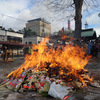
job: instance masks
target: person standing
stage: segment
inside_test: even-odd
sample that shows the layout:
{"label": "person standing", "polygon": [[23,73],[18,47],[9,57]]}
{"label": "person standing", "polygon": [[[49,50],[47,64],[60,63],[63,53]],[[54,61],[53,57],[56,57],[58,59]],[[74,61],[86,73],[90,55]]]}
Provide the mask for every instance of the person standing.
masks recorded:
{"label": "person standing", "polygon": [[3,51],[3,56],[4,56],[3,60],[5,61],[6,59],[6,53],[8,49],[7,46],[4,46]]}
{"label": "person standing", "polygon": [[90,56],[92,49],[93,45],[91,41],[91,39],[88,45],[88,53]]}
{"label": "person standing", "polygon": [[30,56],[33,51],[32,45],[31,47],[30,45],[28,52],[28,53]]}
{"label": "person standing", "polygon": [[84,42],[83,44],[83,48],[87,56],[88,52],[88,44]]}
{"label": "person standing", "polygon": [[0,58],[2,53],[3,52],[2,49],[2,45],[0,43]]}
{"label": "person standing", "polygon": [[98,58],[99,45],[99,43],[96,39],[94,47],[94,57]]}

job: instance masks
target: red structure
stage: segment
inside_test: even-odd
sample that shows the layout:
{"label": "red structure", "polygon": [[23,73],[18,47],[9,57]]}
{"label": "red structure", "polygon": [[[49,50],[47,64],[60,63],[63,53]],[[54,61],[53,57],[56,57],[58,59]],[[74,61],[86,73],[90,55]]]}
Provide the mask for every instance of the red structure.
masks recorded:
{"label": "red structure", "polygon": [[68,28],[70,31],[70,20],[68,20]]}
{"label": "red structure", "polygon": [[0,44],[4,45],[2,46],[7,46],[7,47],[9,51],[9,47],[11,51],[12,49],[12,51],[16,49],[17,50],[17,54],[14,54],[14,56],[23,55],[20,51],[20,49],[22,49],[24,54],[24,49],[29,48],[29,46],[32,46],[32,44],[27,44],[17,43],[5,42],[1,42],[0,40]]}

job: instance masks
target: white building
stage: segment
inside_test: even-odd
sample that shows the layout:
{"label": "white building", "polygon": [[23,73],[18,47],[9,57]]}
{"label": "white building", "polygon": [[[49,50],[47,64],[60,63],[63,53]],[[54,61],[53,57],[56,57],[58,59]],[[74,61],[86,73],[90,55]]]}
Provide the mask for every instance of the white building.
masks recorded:
{"label": "white building", "polygon": [[[15,32],[8,32],[10,31],[0,29],[0,41],[8,42],[6,41],[11,42],[24,43],[23,42],[23,34],[22,34]],[[13,41],[11,41],[11,40],[12,40]]]}
{"label": "white building", "polygon": [[5,30],[1,28],[0,29],[0,44],[4,45],[2,46],[7,46],[9,50],[13,50],[14,54],[17,55],[21,53],[22,51],[23,53],[23,46],[24,48],[23,39],[23,34],[15,32],[11,32],[7,30]]}
{"label": "white building", "polygon": [[6,36],[7,32],[5,31],[0,29],[0,41],[7,41],[7,34]]}
{"label": "white building", "polygon": [[25,37],[24,39],[24,43],[27,44],[37,44],[41,42],[44,38],[40,36],[35,35],[31,37],[29,36],[30,37]]}

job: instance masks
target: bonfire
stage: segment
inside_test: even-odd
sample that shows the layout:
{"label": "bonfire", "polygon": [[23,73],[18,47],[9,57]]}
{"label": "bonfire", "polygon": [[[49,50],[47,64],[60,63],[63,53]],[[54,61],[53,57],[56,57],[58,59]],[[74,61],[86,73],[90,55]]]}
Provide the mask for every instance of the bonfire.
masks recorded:
{"label": "bonfire", "polygon": [[[47,93],[51,96],[57,98],[63,99],[64,98],[68,98],[67,94],[68,94],[70,90],[73,90],[73,86],[75,88],[81,88],[84,86],[86,86],[92,82],[94,80],[89,76],[88,75],[88,71],[84,68],[88,62],[90,57],[91,56],[86,56],[86,54],[84,50],[78,46],[76,45],[73,46],[73,44],[59,45],[57,49],[56,50],[52,47],[54,46],[47,47],[47,43],[49,40],[50,39],[46,38],[39,44],[37,45],[33,45],[32,47],[34,51],[29,56],[28,53],[25,57],[25,62],[17,69],[8,74],[7,79],[6,79],[2,82],[2,86],[6,86],[7,88],[12,90],[15,91],[22,92],[25,90],[30,90],[35,91],[41,93],[42,91],[42,93],[46,92]],[[61,38],[65,40],[66,38],[66,36],[65,36]],[[72,38],[71,39],[72,41]]]}
{"label": "bonfire", "polygon": [[58,47],[57,50],[54,50],[52,46],[48,48],[47,44],[46,46],[48,39],[46,38],[45,37],[44,41],[37,45],[34,45],[32,46],[34,50],[31,55],[26,55],[25,58],[25,62],[17,69],[10,73],[7,77],[8,79],[10,76],[14,76],[12,77],[17,78],[23,71],[23,69],[27,71],[28,70],[30,69],[35,72],[44,71],[46,71],[49,77],[53,77],[51,76],[54,75],[60,79],[64,80],[66,82],[71,82],[75,80],[77,80],[82,83],[82,86],[86,86],[87,84],[86,85],[86,80],[91,81],[92,81],[92,78],[88,77],[88,75],[85,75],[87,72],[86,68],[85,70],[84,68],[87,63],[88,63],[89,57],[90,56],[86,56],[85,51],[84,53],[83,49],[76,45],[75,46],[68,44],[64,46],[62,50],[61,51]]}

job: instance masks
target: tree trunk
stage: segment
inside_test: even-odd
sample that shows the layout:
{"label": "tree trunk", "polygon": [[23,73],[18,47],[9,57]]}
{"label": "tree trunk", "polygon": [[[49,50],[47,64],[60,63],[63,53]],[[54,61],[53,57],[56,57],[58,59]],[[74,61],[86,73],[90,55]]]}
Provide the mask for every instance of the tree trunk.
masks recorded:
{"label": "tree trunk", "polygon": [[75,30],[74,37],[78,39],[81,39],[81,35],[82,23],[81,21],[82,17],[81,13],[82,11],[83,0],[73,0],[75,5]]}

